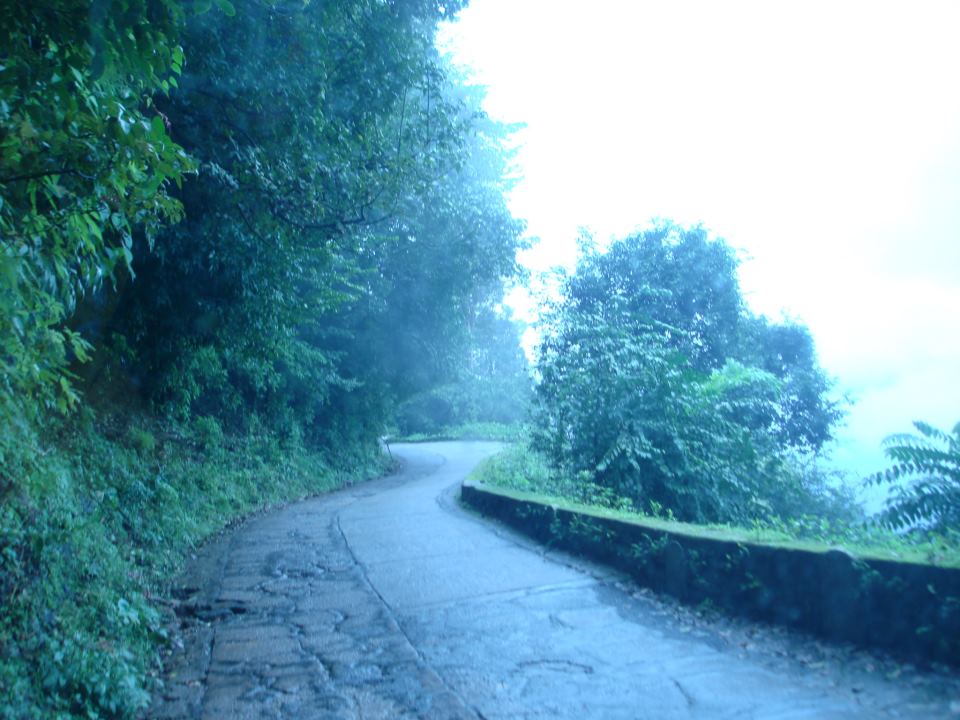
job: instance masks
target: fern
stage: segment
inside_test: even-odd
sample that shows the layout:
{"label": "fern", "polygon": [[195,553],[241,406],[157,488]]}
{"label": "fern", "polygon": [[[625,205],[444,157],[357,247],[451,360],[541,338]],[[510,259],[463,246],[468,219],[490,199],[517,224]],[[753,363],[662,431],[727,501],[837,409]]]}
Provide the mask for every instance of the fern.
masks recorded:
{"label": "fern", "polygon": [[920,527],[937,531],[943,531],[960,528],[960,423],[956,424],[951,432],[947,433],[922,422],[914,422],[918,434],[898,434],[889,436],[884,442],[884,452],[893,463],[890,467],[867,478],[867,483],[875,485],[884,484],[892,485],[896,488],[879,520],[882,524],[895,529]]}

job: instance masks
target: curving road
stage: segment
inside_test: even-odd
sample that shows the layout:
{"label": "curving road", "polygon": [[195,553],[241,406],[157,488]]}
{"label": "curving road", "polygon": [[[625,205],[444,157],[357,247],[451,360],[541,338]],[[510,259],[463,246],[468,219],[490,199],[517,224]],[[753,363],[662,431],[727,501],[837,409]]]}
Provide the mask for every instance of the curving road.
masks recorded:
{"label": "curving road", "polygon": [[150,715],[156,718],[477,718],[512,720],[523,718],[710,718],[960,718],[956,678],[923,674],[850,651],[831,650],[784,633],[716,619],[709,621],[638,590],[611,572],[544,550],[458,507],[455,488],[478,461],[498,448],[493,443],[437,443],[393,447],[405,464],[399,474],[253,518],[206,549],[193,564],[180,591],[184,646],[170,661],[166,689],[156,699]]}

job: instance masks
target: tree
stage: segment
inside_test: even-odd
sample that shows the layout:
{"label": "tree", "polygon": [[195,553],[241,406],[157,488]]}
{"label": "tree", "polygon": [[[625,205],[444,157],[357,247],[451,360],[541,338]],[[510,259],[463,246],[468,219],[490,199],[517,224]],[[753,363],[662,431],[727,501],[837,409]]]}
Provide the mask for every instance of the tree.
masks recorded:
{"label": "tree", "polygon": [[866,483],[893,485],[893,493],[880,517],[882,523],[894,529],[910,528],[938,531],[956,531],[960,526],[960,422],[948,433],[920,421],[913,423],[919,435],[905,433],[888,436],[884,442],[884,452],[893,463],[889,468],[867,478]]}
{"label": "tree", "polygon": [[775,410],[778,383],[770,374],[731,363],[709,373],[698,371],[673,345],[677,339],[675,330],[667,332],[634,316],[629,310],[614,313],[615,302],[610,302],[602,315],[573,312],[564,315],[562,332],[545,340],[540,353],[535,443],[564,475],[585,477],[626,497],[648,512],[664,507],[683,520],[718,521],[758,516],[763,497],[762,489],[779,459],[770,453],[771,437],[762,429]]}
{"label": "tree", "polygon": [[[348,477],[382,465],[379,436],[396,401],[427,389],[497,372],[516,345],[494,312],[514,263],[521,224],[510,216],[502,196],[503,128],[480,114],[477,90],[461,87],[434,47],[437,22],[460,8],[459,0],[0,0],[0,463],[0,715],[14,717],[132,717],[145,710],[161,624],[150,596],[173,549],[246,508],[344,479],[333,468],[349,465]],[[468,400],[493,406],[491,385],[477,381]]]}
{"label": "tree", "polygon": [[809,334],[800,326],[778,326],[748,313],[739,291],[734,254],[722,240],[711,240],[701,228],[685,229],[663,222],[652,229],[614,243],[606,253],[588,252],[566,285],[564,296],[548,319],[546,336],[540,351],[536,442],[564,473],[585,475],[619,492],[646,508],[662,506],[690,520],[731,520],[786,513],[787,492],[776,486],[791,453],[820,448],[835,420],[824,394],[828,384],[816,363]]}
{"label": "tree", "polygon": [[741,320],[740,345],[737,356],[742,362],[754,365],[774,375],[782,384],[777,430],[780,441],[785,445],[805,451],[818,452],[833,436],[833,430],[844,414],[840,401],[831,398],[832,383],[819,365],[813,340],[808,328],[796,322],[773,323],[763,316],[757,317],[747,314]]}
{"label": "tree", "polygon": [[[436,21],[457,7],[428,2],[263,3],[252,0],[238,4],[235,18],[209,14],[188,25],[183,43],[187,59],[180,90],[163,105],[176,137],[200,161],[200,174],[184,188],[185,221],[165,233],[155,252],[144,256],[111,329],[121,330],[139,355],[145,394],[183,415],[212,413],[229,426],[241,426],[254,416],[274,427],[330,445],[348,431],[333,427],[361,421],[346,408],[363,409],[364,421],[350,431],[372,439],[383,414],[377,402],[390,394],[381,372],[389,347],[371,357],[365,343],[381,325],[396,269],[406,264],[425,278],[433,258],[416,216],[421,209],[449,202],[447,177],[456,177],[463,163],[463,146],[473,119],[454,95],[433,43]],[[480,246],[471,237],[459,244],[451,243],[452,228],[440,228],[449,253]],[[466,292],[481,281],[466,275],[462,308],[475,299]],[[428,308],[443,308],[447,295],[428,297]],[[490,263],[499,278],[503,262]]]}
{"label": "tree", "polygon": [[151,246],[161,225],[181,218],[182,204],[169,192],[194,166],[183,149],[171,140],[167,123],[154,101],[175,86],[184,60],[178,37],[186,18],[180,4],[169,0],[147,3],[137,0],[98,3],[64,0],[37,3],[5,0],[0,6],[4,21],[0,30],[0,330],[0,420],[50,407],[65,410],[77,401],[68,367],[71,360],[85,359],[90,345],[65,324],[82,298],[131,271],[135,238]]}
{"label": "tree", "polygon": [[[489,351],[502,343],[515,356],[521,352],[514,327],[496,309],[503,297],[504,284],[518,275],[516,256],[525,224],[513,217],[506,204],[510,156],[504,147],[514,128],[492,120],[481,111],[482,89],[455,83],[445,90],[459,106],[462,122],[470,128],[463,135],[458,167],[435,179],[426,194],[409,196],[395,219],[384,230],[394,239],[381,245],[367,258],[364,301],[348,309],[361,345],[372,350],[363,361],[376,367],[399,403],[437,387],[461,381],[465,375],[478,375],[472,353]],[[494,327],[501,333],[493,340]],[[452,79],[459,77],[450,69]]]}
{"label": "tree", "polygon": [[736,275],[737,262],[732,250],[724,243],[711,240],[701,227],[682,228],[668,222],[660,222],[648,230],[625,238],[611,245],[603,256],[594,252],[586,257],[571,280],[567,297],[586,313],[601,310],[614,297],[619,307],[637,317],[646,318],[674,331],[668,343],[683,353],[698,369],[709,370],[722,366],[725,359],[733,354],[738,340],[739,323],[744,307]]}
{"label": "tree", "polygon": [[478,89],[467,87],[439,57],[434,41],[437,22],[457,12],[460,2],[352,0],[336,3],[238,2],[196,3],[192,14],[174,0],[99,2],[60,0],[51,4],[9,3],[0,68],[0,125],[3,131],[0,276],[0,348],[4,365],[0,395],[3,414],[44,403],[65,408],[77,398],[69,379],[95,343],[98,361],[82,368],[86,390],[108,385],[125,375],[129,388],[181,418],[211,414],[228,427],[241,428],[255,419],[278,431],[331,445],[346,436],[372,439],[392,403],[457,378],[473,321],[499,301],[504,279],[516,273],[515,253],[523,226],[511,216],[502,198],[506,128],[482,116]]}

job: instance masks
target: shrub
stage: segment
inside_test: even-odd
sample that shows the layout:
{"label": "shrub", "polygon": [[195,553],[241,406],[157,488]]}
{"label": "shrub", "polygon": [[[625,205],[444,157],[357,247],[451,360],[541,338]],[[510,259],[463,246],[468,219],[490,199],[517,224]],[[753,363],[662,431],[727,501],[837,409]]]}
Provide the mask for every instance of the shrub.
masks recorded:
{"label": "shrub", "polygon": [[128,441],[132,447],[142,455],[151,455],[156,450],[156,439],[152,433],[137,427],[131,427],[128,431]]}
{"label": "shrub", "polygon": [[193,419],[192,424],[193,434],[198,445],[203,449],[209,451],[216,449],[222,445],[224,437],[223,431],[220,424],[215,417],[207,416],[200,416]]}

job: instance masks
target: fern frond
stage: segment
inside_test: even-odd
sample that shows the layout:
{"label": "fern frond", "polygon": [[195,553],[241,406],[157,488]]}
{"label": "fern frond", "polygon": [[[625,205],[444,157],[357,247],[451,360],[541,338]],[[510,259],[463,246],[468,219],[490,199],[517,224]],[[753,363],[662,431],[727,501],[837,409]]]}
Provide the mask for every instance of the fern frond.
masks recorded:
{"label": "fern frond", "polygon": [[938,528],[948,527],[960,519],[960,423],[954,426],[952,433],[948,434],[924,422],[917,421],[913,424],[921,436],[905,433],[888,436],[883,443],[885,455],[894,462],[890,467],[866,478],[865,482],[870,485],[889,484],[898,486],[880,517],[880,522],[895,529],[906,529],[919,526]]}

